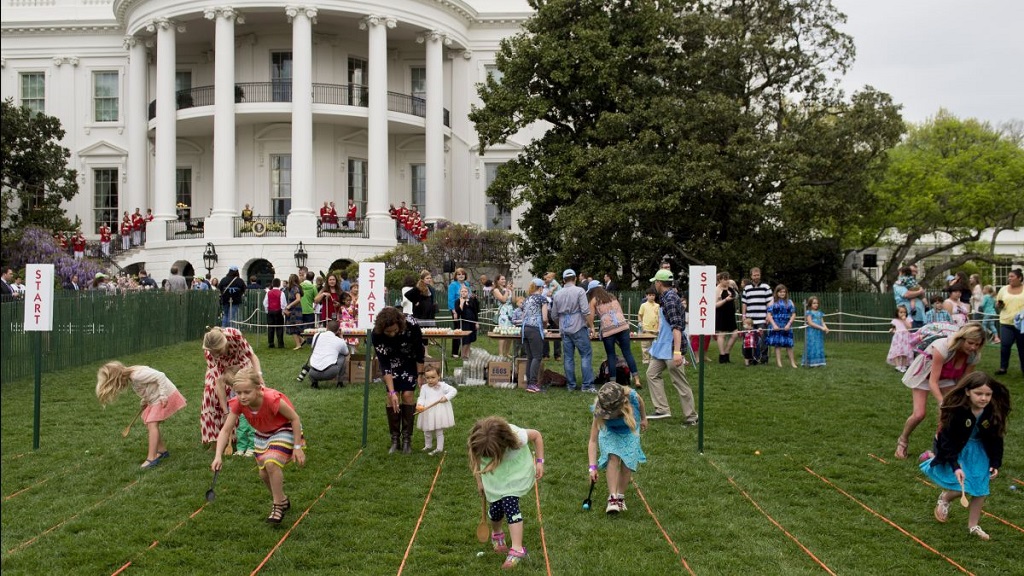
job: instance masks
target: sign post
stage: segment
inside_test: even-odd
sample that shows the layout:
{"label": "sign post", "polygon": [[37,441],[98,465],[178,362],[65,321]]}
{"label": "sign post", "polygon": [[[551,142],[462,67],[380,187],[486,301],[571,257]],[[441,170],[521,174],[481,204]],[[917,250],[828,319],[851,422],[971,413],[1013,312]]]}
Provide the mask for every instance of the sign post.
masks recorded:
{"label": "sign post", "polygon": [[704,335],[715,335],[716,271],[716,266],[689,266],[689,273],[690,282],[688,291],[689,299],[688,319],[689,333],[698,337],[699,345],[698,419],[698,452],[703,454],[704,420],[704,378],[706,345]]}
{"label": "sign post", "polygon": [[359,266],[359,283],[360,283],[358,328],[366,331],[366,350],[364,376],[364,397],[362,439],[362,447],[366,448],[368,437],[368,422],[369,386],[373,371],[371,361],[373,345],[372,333],[377,314],[386,306],[385,281],[385,264],[377,262],[361,262]]}
{"label": "sign post", "polygon": [[27,279],[24,308],[24,331],[34,331],[34,394],[33,450],[38,450],[40,445],[41,396],[41,372],[42,364],[41,355],[42,349],[41,332],[52,331],[54,299],[54,266],[50,264],[28,264],[25,271]]}

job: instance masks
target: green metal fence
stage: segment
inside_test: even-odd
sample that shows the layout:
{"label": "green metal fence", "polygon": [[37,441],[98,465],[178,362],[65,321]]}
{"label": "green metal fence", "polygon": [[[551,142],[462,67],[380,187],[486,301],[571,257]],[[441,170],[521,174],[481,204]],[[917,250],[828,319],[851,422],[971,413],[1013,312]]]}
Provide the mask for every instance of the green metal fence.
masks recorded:
{"label": "green metal fence", "polygon": [[[206,326],[220,325],[219,293],[209,291],[191,291],[183,293],[142,292],[111,296],[96,292],[56,293],[53,331],[43,334],[43,372],[49,372],[118,358],[122,356],[202,337]],[[833,331],[827,338],[832,342],[889,342],[888,324],[895,307],[892,294],[835,292],[818,294],[827,323]],[[32,335],[23,331],[24,301],[8,301],[0,305],[0,384],[31,376],[33,370]],[[263,291],[247,291],[238,319],[246,333],[265,334],[266,315],[262,307]],[[645,297],[642,291],[625,291],[618,294],[626,315],[633,319]],[[794,326],[802,326],[803,301],[809,294],[793,293],[799,317]],[[438,289],[439,319],[447,319],[446,302]],[[803,330],[796,330],[797,340],[803,340]]]}
{"label": "green metal fence", "polygon": [[[53,330],[42,334],[42,359],[44,372],[56,371],[86,364],[105,361],[126,355],[199,338],[203,335],[205,326],[217,323],[220,312],[217,293],[208,291],[200,292],[169,293],[160,291],[132,293],[112,296],[97,292],[59,292],[55,294]],[[24,301],[0,302],[0,384],[31,376],[34,367],[32,343],[34,339],[31,333],[23,331]]]}

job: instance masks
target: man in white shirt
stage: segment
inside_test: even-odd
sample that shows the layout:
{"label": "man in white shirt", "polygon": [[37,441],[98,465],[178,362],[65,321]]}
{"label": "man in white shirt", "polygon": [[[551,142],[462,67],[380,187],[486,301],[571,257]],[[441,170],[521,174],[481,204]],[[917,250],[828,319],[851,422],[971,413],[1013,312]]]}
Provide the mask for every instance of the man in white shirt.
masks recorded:
{"label": "man in white shirt", "polygon": [[312,350],[309,362],[310,369],[309,375],[312,380],[312,388],[319,388],[319,381],[335,380],[338,387],[342,387],[344,381],[346,364],[349,353],[348,343],[337,335],[340,326],[337,320],[329,320],[326,325],[327,331],[316,334],[312,341]]}

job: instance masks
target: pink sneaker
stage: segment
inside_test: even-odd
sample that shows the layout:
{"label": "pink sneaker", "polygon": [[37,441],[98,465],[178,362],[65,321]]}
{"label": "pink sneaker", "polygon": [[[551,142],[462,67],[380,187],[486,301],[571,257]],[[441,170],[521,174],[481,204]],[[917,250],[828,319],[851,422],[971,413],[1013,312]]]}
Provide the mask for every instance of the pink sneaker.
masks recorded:
{"label": "pink sneaker", "polygon": [[506,554],[509,550],[505,540],[505,536],[503,532],[496,532],[498,533],[493,533],[491,537],[493,550],[499,554]]}
{"label": "pink sneaker", "polygon": [[519,563],[528,558],[528,555],[525,546],[520,552],[513,549],[509,549],[505,562],[501,565],[503,569],[511,569],[516,567]]}

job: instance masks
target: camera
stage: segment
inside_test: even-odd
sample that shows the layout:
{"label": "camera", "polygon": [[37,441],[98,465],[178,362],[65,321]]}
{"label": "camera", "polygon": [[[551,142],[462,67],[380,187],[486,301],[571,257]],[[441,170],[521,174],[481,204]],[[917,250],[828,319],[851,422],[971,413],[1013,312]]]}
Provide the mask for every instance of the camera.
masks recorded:
{"label": "camera", "polygon": [[306,377],[311,369],[311,367],[308,363],[303,365],[298,374],[296,378],[296,382],[303,382]]}

